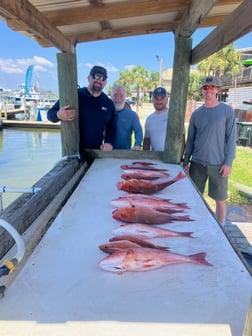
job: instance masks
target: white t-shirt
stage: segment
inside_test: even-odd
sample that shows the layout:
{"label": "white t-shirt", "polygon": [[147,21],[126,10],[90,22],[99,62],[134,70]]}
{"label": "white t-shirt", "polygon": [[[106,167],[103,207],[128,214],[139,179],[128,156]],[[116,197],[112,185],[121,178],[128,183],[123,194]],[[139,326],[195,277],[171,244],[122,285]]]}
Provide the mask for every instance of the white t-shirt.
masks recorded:
{"label": "white t-shirt", "polygon": [[151,149],[154,151],[164,151],[165,140],[166,134],[167,125],[168,117],[168,108],[166,111],[161,114],[156,114],[158,113],[154,112],[147,117],[145,124],[145,133],[144,137],[146,138],[150,138]]}

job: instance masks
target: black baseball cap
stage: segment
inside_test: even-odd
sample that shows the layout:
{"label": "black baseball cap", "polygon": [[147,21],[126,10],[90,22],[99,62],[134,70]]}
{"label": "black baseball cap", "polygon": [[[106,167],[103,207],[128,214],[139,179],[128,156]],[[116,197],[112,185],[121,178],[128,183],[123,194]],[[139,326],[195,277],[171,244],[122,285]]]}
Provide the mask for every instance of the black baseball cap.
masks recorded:
{"label": "black baseball cap", "polygon": [[104,67],[100,66],[93,66],[91,70],[90,71],[90,76],[93,76],[97,74],[103,75],[106,79],[108,77],[107,75],[107,71]]}

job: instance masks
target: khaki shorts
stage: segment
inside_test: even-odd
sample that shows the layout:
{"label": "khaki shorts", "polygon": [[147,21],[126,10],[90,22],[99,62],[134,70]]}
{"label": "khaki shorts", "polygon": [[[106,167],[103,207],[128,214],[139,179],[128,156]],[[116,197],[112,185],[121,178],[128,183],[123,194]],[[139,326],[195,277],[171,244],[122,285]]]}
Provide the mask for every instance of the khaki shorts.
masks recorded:
{"label": "khaki shorts", "polygon": [[228,177],[224,177],[220,175],[220,170],[221,166],[206,165],[206,166],[195,162],[191,162],[189,172],[189,174],[195,184],[201,193],[205,192],[204,191],[207,180],[208,180],[208,195],[216,201],[222,201],[227,199],[228,195]]}

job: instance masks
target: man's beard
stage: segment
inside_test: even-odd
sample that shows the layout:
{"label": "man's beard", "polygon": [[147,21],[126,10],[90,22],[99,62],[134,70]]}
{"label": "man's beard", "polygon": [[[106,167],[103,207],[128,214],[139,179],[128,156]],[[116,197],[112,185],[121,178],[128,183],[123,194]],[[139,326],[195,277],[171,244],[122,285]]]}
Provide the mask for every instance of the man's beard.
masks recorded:
{"label": "man's beard", "polygon": [[161,111],[165,109],[166,108],[165,104],[159,104],[161,105],[156,105],[155,108],[157,111]]}
{"label": "man's beard", "polygon": [[117,112],[122,110],[124,108],[125,104],[123,103],[114,103],[115,107]]}
{"label": "man's beard", "polygon": [[101,85],[97,83],[93,83],[92,90],[92,92],[100,93],[102,90],[102,86]]}

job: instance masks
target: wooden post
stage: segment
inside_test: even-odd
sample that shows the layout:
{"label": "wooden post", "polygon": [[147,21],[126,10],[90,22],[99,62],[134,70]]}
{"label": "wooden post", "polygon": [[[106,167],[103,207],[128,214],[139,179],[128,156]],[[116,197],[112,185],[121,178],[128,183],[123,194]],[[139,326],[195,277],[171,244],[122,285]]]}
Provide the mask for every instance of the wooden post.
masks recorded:
{"label": "wooden post", "polygon": [[247,313],[242,336],[251,336],[252,334],[252,294],[251,297],[249,307]]}
{"label": "wooden post", "polygon": [[192,39],[187,37],[175,37],[175,48],[172,80],[168,119],[165,144],[165,148],[163,156],[163,160],[164,162],[177,164],[180,163],[181,146],[182,142],[184,128],[184,124],[186,109],[188,85],[189,81],[190,63],[190,59],[192,44]]}
{"label": "wooden post", "polygon": [[[59,92],[60,106],[70,105],[71,108],[78,110],[78,92],[77,77],[76,54],[74,53],[57,53],[58,72]],[[79,120],[78,116],[74,121],[61,121],[61,134],[62,152],[62,156],[72,156],[79,155]]]}

